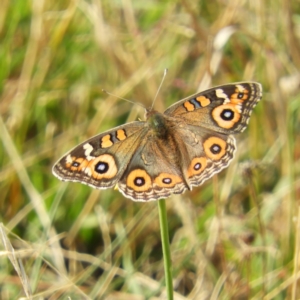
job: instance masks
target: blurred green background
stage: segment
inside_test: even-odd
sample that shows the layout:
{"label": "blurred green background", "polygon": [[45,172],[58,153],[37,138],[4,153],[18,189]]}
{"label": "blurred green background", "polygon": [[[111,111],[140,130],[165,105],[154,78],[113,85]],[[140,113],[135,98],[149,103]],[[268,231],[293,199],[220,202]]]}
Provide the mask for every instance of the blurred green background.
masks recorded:
{"label": "blurred green background", "polygon": [[[137,203],[125,198],[116,190],[96,190],[80,184],[59,182],[51,173],[52,164],[67,151],[87,138],[112,127],[143,117],[144,112],[140,107],[104,94],[102,88],[150,107],[158,88],[165,68],[170,69],[155,104],[160,111],[186,96],[216,85],[245,80],[262,82],[264,91],[262,100],[254,110],[247,130],[237,137],[238,149],[235,159],[228,168],[193,191],[167,199],[175,294],[176,299],[300,299],[299,279],[300,215],[299,206],[300,184],[300,95],[300,0],[253,1],[204,1],[184,0],[178,1],[84,0],[62,1],[46,0],[2,0],[0,12],[0,153],[0,220],[3,224],[0,245],[0,299],[18,299],[31,291],[34,299],[163,299],[165,294],[163,282],[164,275],[158,218],[157,202]],[[18,273],[12,263],[18,256],[25,269]],[[7,253],[10,242],[16,256]]]}

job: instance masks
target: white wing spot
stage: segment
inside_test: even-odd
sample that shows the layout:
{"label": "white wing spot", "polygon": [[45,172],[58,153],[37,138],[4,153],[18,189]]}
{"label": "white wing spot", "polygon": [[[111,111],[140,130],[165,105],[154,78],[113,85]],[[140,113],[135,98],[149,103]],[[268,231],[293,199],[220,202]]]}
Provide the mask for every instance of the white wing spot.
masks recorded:
{"label": "white wing spot", "polygon": [[224,103],[222,104],[229,103],[230,103],[230,100],[226,94],[227,93],[224,93],[223,89],[216,89],[215,91],[216,95],[218,98],[222,98],[225,99]]}
{"label": "white wing spot", "polygon": [[243,93],[245,90],[245,88],[241,85],[236,85],[236,87],[240,93]]}
{"label": "white wing spot", "polygon": [[239,113],[242,113],[242,105],[240,104],[238,104],[235,106]]}
{"label": "white wing spot", "polygon": [[70,154],[68,155],[67,155],[66,159],[66,163],[67,163],[71,164],[73,161]]}
{"label": "white wing spot", "polygon": [[85,155],[87,160],[89,161],[95,158],[95,157],[90,155],[93,150],[92,144],[91,146],[89,143],[87,143],[83,145],[83,149],[85,150]]}
{"label": "white wing spot", "polygon": [[84,174],[85,172],[88,176],[92,176],[92,172],[90,168],[85,168],[84,170]]}

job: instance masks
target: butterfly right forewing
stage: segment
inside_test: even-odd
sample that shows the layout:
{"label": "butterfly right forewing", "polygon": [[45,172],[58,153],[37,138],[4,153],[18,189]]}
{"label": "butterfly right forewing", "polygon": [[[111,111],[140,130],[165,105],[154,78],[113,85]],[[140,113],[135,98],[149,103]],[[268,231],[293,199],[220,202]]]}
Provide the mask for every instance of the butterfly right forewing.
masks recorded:
{"label": "butterfly right forewing", "polygon": [[187,124],[204,127],[214,131],[226,134],[240,133],[246,128],[252,111],[255,106],[262,97],[262,89],[261,84],[254,82],[239,82],[209,89],[194,95],[186,99],[180,101],[169,107],[165,112],[165,114],[185,120]]}

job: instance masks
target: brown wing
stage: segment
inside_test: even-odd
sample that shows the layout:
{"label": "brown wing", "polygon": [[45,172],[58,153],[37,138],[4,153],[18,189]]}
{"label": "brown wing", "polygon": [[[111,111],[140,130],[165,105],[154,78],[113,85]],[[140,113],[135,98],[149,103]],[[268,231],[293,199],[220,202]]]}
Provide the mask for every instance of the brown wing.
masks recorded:
{"label": "brown wing", "polygon": [[168,197],[172,194],[182,194],[185,190],[199,185],[226,167],[233,158],[235,150],[235,139],[231,136],[224,135],[219,133],[213,133],[209,130],[189,125],[183,126],[179,122],[167,139],[159,139],[150,135],[146,136],[141,146],[137,150],[121,178],[118,184],[119,189],[125,196],[130,198],[135,201],[146,201],[155,200]]}
{"label": "brown wing", "polygon": [[184,120],[187,124],[199,126],[218,132],[226,134],[232,134],[241,132],[246,128],[252,111],[255,106],[262,97],[262,88],[260,84],[255,82],[240,82],[216,87],[207,90],[180,101],[169,107],[165,112],[166,115]]}
{"label": "brown wing", "polygon": [[91,186],[95,188],[107,188],[115,186],[119,179],[122,175],[131,159],[134,153],[138,147],[142,138],[146,133],[145,122],[132,122],[115,128],[95,136],[89,139],[73,149],[62,157],[53,167],[53,174],[61,180],[66,181],[71,181],[80,182]]}

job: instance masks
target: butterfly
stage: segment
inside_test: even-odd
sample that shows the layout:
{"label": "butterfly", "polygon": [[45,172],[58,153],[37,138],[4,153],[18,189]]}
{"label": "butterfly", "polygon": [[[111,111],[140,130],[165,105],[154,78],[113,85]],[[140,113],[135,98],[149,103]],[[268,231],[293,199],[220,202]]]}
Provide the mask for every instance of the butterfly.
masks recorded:
{"label": "butterfly", "polygon": [[78,182],[86,184],[94,188],[104,189],[117,186],[124,196],[136,201],[149,201],[168,197],[172,194],[181,194],[186,190],[191,190],[193,186],[198,186],[218,172],[227,167],[234,156],[236,145],[235,139],[232,135],[242,132],[246,127],[253,109],[262,97],[262,85],[255,82],[240,82],[214,87],[179,101],[172,105],[163,114],[153,109],[146,109],[145,116],[145,121],[135,121],[114,128],[91,138],[77,146],[62,157],[53,167],[53,174],[61,180]]}

